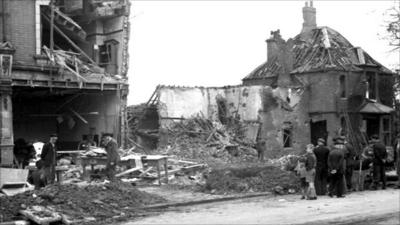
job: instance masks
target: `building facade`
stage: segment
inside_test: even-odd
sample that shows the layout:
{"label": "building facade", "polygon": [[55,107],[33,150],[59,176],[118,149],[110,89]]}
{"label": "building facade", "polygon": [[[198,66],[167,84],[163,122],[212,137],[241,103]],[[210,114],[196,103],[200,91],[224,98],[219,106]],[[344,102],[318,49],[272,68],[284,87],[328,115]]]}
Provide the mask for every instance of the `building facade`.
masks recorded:
{"label": "building facade", "polygon": [[14,139],[22,138],[29,142],[38,141],[46,142],[50,134],[58,133],[60,149],[76,149],[83,135],[92,135],[97,142],[102,133],[111,133],[123,145],[126,127],[126,103],[128,91],[127,77],[128,65],[129,15],[130,3],[126,0],[100,1],[92,0],[4,0],[0,5],[2,14],[0,28],[3,43],[0,47],[1,73],[0,77],[1,143],[1,164],[12,164]]}

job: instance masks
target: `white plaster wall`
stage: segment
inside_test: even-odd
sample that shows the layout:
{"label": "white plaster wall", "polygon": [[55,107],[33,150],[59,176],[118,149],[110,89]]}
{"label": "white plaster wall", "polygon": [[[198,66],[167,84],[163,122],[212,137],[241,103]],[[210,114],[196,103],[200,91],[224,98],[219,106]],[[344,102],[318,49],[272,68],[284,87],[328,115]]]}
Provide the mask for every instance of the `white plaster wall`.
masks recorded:
{"label": "white plaster wall", "polygon": [[[237,112],[242,120],[249,120],[253,121],[258,120],[259,111],[262,107],[261,100],[261,90],[266,87],[260,86],[253,86],[249,87],[245,86],[239,86],[235,87],[203,88],[192,87],[162,87],[158,90],[159,98],[159,106],[158,108],[160,117],[178,117],[189,118],[201,114],[208,119],[215,120],[218,118],[218,110],[217,99],[220,97],[226,99],[227,103],[228,116],[234,116]],[[171,120],[168,121],[162,120],[161,126],[168,124]]]}

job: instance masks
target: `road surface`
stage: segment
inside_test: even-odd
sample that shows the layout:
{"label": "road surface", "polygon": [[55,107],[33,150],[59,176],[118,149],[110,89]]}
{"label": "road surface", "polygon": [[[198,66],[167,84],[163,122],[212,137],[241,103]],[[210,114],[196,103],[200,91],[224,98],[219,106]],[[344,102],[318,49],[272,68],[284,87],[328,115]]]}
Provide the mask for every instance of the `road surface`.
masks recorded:
{"label": "road surface", "polygon": [[350,194],[343,198],[331,198],[327,196],[320,197],[316,200],[300,200],[299,195],[291,195],[264,197],[255,198],[232,201],[213,203],[176,208],[156,216],[149,217],[125,223],[123,225],[146,224],[323,224],[350,224],[354,225],[369,224],[400,224],[399,220],[400,208],[400,191],[395,189],[385,190],[356,192]]}

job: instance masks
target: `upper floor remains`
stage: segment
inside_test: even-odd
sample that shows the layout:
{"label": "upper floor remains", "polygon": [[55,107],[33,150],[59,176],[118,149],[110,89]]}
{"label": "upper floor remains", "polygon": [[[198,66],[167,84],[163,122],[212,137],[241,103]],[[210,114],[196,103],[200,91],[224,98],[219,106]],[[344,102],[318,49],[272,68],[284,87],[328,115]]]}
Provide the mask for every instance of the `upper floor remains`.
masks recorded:
{"label": "upper floor remains", "polygon": [[87,74],[108,79],[125,79],[127,75],[128,65],[129,17],[130,4],[129,0],[109,0],[105,1],[95,0],[4,0],[0,5],[1,14],[0,19],[0,28],[1,42],[11,44],[15,51],[13,55],[13,80],[21,79],[27,76],[26,71],[38,71],[47,73],[51,71],[55,73],[60,72],[59,67],[81,80],[88,80]]}

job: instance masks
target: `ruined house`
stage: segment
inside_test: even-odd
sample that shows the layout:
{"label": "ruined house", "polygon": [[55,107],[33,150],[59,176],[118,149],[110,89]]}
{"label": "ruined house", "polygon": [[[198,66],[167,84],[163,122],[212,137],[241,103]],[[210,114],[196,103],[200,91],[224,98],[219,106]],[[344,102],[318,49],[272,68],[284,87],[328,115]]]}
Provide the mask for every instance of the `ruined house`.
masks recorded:
{"label": "ruined house", "polygon": [[285,41],[281,36],[279,30],[271,32],[271,36],[267,41],[267,61],[255,69],[243,79],[243,85],[231,87],[193,87],[159,86],[148,103],[149,109],[143,119],[144,123],[139,123],[139,130],[155,132],[160,128],[168,130],[169,123],[199,115],[205,118],[223,123],[226,118],[238,117],[252,131],[257,123],[259,128],[256,138],[265,139],[269,151],[278,151],[282,154],[301,151],[310,142],[315,144],[319,137],[327,140],[328,145],[332,144],[332,138],[338,135],[347,135],[353,144],[358,145],[374,134],[379,134],[385,145],[390,145],[392,136],[393,90],[393,73],[374,59],[360,47],[355,47],[338,32],[328,27],[316,27],[316,11],[311,2],[303,8],[304,23],[301,32],[295,37]]}
{"label": "ruined house", "polygon": [[[376,133],[386,145],[391,145],[392,131],[392,120],[394,92],[392,88],[393,84],[394,74],[388,69],[375,60],[366,52],[362,48],[353,46],[349,41],[338,32],[328,26],[317,27],[316,20],[316,11],[311,0],[310,5],[306,4],[303,8],[304,23],[300,34],[286,41],[280,35],[280,30],[271,32],[271,37],[266,40],[268,54],[267,61],[258,67],[243,79],[243,85],[249,86],[256,85],[267,85],[272,87],[289,88],[301,83],[304,88],[303,99],[299,105],[302,109],[298,113],[307,119],[303,121],[286,121],[292,125],[291,139],[298,143],[311,141],[315,144],[319,137],[327,139],[330,144],[332,137],[341,133],[352,136],[353,141],[361,142]],[[275,129],[280,130],[282,125],[275,127],[270,127],[266,134]]]}
{"label": "ruined house", "polygon": [[57,133],[59,137],[59,149],[71,150],[76,149],[83,135],[91,134],[97,142],[102,133],[112,133],[119,143],[123,144],[126,129],[125,122],[126,100],[128,92],[127,76],[128,64],[129,16],[129,0],[112,0],[106,1],[86,0],[4,0],[0,3],[1,13],[0,31],[2,42],[0,49],[1,70],[0,79],[0,92],[1,126],[0,139],[1,164],[11,164],[13,159],[13,141],[21,137],[28,141],[47,141],[50,134]]}

